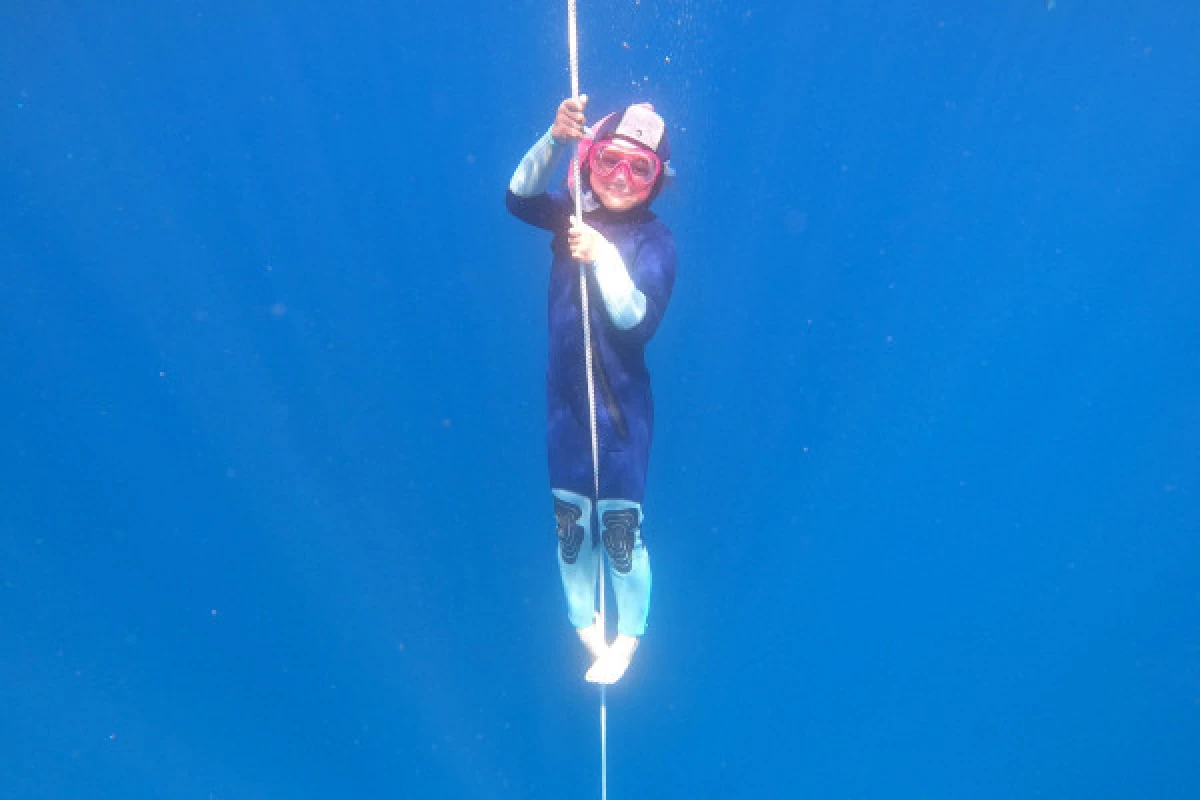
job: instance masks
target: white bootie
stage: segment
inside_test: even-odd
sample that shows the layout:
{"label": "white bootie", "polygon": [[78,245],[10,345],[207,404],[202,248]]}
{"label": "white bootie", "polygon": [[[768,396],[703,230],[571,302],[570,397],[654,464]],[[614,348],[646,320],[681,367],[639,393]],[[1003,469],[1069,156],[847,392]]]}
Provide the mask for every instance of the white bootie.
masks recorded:
{"label": "white bootie", "polygon": [[638,644],[638,637],[619,634],[611,645],[597,659],[585,675],[585,679],[590,682],[608,685],[616,683],[624,674],[628,668]]}

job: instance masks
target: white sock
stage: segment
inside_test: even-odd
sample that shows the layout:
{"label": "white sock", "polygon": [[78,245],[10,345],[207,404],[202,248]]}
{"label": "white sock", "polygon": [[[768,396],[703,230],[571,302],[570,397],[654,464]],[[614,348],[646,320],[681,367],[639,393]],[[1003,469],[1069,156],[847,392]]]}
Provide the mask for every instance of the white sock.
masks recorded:
{"label": "white sock", "polygon": [[616,639],[588,670],[584,678],[590,682],[609,685],[616,683],[624,674],[631,662],[632,657],[638,643],[638,638],[619,634]]}

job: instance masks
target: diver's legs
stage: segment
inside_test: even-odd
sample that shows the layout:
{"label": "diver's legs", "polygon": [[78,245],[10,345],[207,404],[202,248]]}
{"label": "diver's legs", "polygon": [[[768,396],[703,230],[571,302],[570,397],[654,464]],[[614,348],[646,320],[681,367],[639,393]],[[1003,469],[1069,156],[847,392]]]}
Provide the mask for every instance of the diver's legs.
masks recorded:
{"label": "diver's legs", "polygon": [[597,516],[602,532],[601,536],[609,561],[609,573],[617,603],[618,620],[616,640],[588,671],[586,680],[607,684],[616,682],[628,667],[640,637],[645,633],[652,582],[648,554],[641,536],[642,516],[640,504],[628,500],[608,499],[597,502]]}
{"label": "diver's legs", "polygon": [[603,631],[597,622],[595,605],[599,552],[592,533],[592,504],[590,498],[562,489],[553,489],[556,524],[558,561],[571,624],[575,627],[580,638],[594,658],[599,658],[606,649]]}

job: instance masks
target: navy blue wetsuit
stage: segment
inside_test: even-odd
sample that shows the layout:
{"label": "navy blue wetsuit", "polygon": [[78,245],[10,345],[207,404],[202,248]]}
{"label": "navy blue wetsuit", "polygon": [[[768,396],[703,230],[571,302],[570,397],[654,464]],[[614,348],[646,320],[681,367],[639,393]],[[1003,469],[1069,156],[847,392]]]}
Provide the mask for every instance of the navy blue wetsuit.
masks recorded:
{"label": "navy blue wetsuit", "polygon": [[[653,398],[643,349],[655,332],[668,305],[676,274],[675,246],[671,231],[648,208],[640,207],[627,212],[614,212],[603,209],[584,213],[584,220],[616,247],[634,285],[645,295],[645,316],[629,330],[618,329],[610,317],[592,271],[588,270],[588,297],[592,335],[600,466],[600,498],[617,498],[642,503],[653,430]],[[524,197],[507,192],[507,208],[525,223],[553,232],[548,311],[549,331],[549,357],[547,373],[547,444],[551,488],[565,489],[588,498],[593,495],[589,413],[579,283],[579,266],[570,253],[566,235],[574,205],[568,192],[558,191]]]}

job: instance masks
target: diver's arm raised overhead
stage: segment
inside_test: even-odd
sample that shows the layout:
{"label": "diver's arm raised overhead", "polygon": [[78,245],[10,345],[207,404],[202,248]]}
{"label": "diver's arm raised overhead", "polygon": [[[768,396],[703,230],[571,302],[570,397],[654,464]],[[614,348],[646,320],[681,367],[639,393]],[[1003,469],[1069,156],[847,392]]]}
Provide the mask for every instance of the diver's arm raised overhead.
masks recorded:
{"label": "diver's arm raised overhead", "polygon": [[515,196],[528,198],[543,194],[547,191],[553,171],[572,144],[580,139],[586,130],[584,113],[587,103],[587,95],[576,98],[568,98],[562,101],[556,110],[555,119],[550,129],[538,140],[521,161],[510,182],[509,189]]}
{"label": "diver's arm raised overhead", "polygon": [[506,193],[506,206],[514,216],[533,226],[557,233],[567,227],[573,199],[563,191],[548,191],[552,176],[559,162],[574,149],[574,143],[579,140],[585,130],[585,119],[583,111],[588,99],[584,96],[577,99],[569,97],[560,103],[552,126],[533,146],[523,158],[513,175]]}

